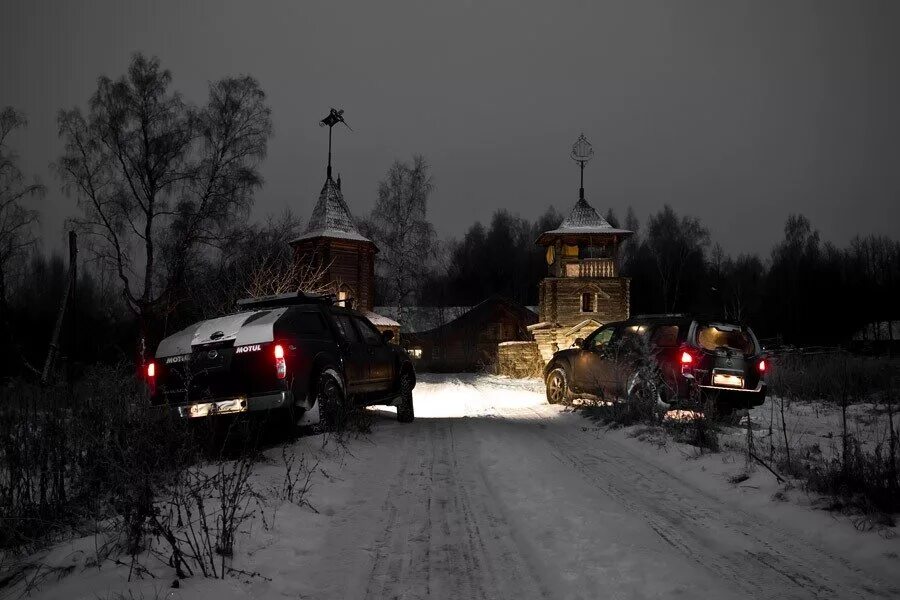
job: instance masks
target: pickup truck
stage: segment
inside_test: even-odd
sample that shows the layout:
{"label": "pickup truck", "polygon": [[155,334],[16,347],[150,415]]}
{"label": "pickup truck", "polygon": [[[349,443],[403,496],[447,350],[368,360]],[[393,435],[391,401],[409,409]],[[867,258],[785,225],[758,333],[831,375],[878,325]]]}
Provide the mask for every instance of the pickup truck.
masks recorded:
{"label": "pickup truck", "polygon": [[380,333],[360,312],[335,305],[330,297],[301,293],[294,293],[240,300],[235,313],[196,323],[162,340],[152,361],[146,365],[145,376],[153,403],[167,406],[179,416],[190,420],[245,413],[275,413],[289,425],[318,425],[324,429],[336,428],[349,410],[357,406],[384,404],[396,406],[398,422],[410,422],[414,420],[413,389],[417,379],[409,355],[399,346],[390,343],[392,332]]}

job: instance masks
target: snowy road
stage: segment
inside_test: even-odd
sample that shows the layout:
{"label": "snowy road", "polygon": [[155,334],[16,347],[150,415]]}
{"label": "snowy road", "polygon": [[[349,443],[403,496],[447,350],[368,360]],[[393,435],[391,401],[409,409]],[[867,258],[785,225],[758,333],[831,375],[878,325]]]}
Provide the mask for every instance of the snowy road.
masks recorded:
{"label": "snowy road", "polygon": [[353,441],[343,470],[313,502],[320,513],[314,526],[305,525],[303,551],[282,539],[257,553],[251,566],[264,569],[272,557],[293,547],[297,560],[256,593],[260,596],[335,598],[898,598],[897,572],[866,572],[804,532],[769,519],[763,511],[744,511],[674,475],[616,437],[592,427],[582,418],[546,404],[536,386],[502,379],[461,376],[426,376],[416,390],[417,422],[401,426],[382,412],[370,439]]}
{"label": "snowy road", "polygon": [[340,447],[320,436],[303,437],[283,451],[318,463],[308,500],[313,508],[278,499],[284,476],[281,447],[268,450],[254,472],[255,485],[264,495],[255,520],[240,529],[234,561],[235,575],[223,581],[194,578],[183,581],[177,591],[166,590],[174,574],[166,564],[155,564],[152,577],[128,580],[128,563],[88,564],[97,541],[90,536],[56,548],[47,560],[69,574],[57,581],[48,578],[34,597],[64,600],[76,598],[271,599],[486,599],[777,598],[900,598],[900,540],[856,531],[847,520],[794,503],[770,501],[772,477],[763,471],[738,487],[727,482],[727,475],[743,467],[727,452],[695,460],[674,445],[663,451],[545,403],[540,383],[491,377],[424,376],[415,391],[416,423],[401,425],[387,410],[377,410],[373,431]]}

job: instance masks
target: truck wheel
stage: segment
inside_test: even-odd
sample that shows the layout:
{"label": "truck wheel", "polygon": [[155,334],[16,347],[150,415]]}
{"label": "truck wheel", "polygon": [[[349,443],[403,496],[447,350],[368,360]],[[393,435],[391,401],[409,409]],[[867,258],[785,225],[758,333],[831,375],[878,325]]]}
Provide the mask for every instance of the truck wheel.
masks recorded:
{"label": "truck wheel", "polygon": [[570,391],[565,371],[561,368],[556,368],[549,373],[546,380],[546,396],[549,404],[560,404],[570,399]]}
{"label": "truck wheel", "polygon": [[654,410],[668,410],[670,405],[663,400],[663,391],[658,382],[652,380],[648,380],[637,371],[630,376],[626,385],[626,401],[648,407],[653,407]]}
{"label": "truck wheel", "polygon": [[401,374],[399,385],[400,393],[400,398],[397,404],[397,421],[403,423],[409,423],[414,421],[413,386],[412,376],[407,372]]}
{"label": "truck wheel", "polygon": [[316,381],[316,402],[319,406],[320,422],[318,429],[322,431],[333,431],[342,429],[346,422],[347,409],[343,387],[340,377],[334,370],[329,369],[320,374]]}

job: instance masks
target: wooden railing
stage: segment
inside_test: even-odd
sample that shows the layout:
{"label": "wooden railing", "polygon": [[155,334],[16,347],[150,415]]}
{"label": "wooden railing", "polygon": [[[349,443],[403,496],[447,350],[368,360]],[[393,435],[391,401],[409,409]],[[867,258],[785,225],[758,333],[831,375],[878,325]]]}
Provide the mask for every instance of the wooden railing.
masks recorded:
{"label": "wooden railing", "polygon": [[617,277],[615,261],[611,259],[582,259],[581,261],[566,264],[566,277],[590,277],[594,278],[609,277]]}

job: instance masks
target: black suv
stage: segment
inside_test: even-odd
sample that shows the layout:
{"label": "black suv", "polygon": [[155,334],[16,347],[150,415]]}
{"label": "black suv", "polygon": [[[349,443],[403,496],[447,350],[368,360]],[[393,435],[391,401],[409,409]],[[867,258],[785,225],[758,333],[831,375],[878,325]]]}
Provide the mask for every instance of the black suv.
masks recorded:
{"label": "black suv", "polygon": [[548,402],[555,403],[566,401],[579,394],[604,400],[626,399],[649,393],[662,406],[698,407],[711,402],[719,414],[760,405],[764,402],[766,393],[765,373],[768,365],[759,343],[751,329],[736,324],[681,315],[643,315],[601,326],[585,339],[576,339],[576,347],[556,352],[544,371]]}
{"label": "black suv", "polygon": [[398,421],[411,422],[414,418],[412,391],[415,385],[415,372],[406,350],[389,343],[392,332],[380,333],[362,313],[335,305],[330,298],[299,293],[240,300],[237,313],[200,322],[166,338],[159,344],[154,361],[148,364],[145,374],[154,403],[168,405],[182,417],[193,418],[227,414],[280,411],[287,423],[334,426],[352,405],[391,404],[397,406]]}

